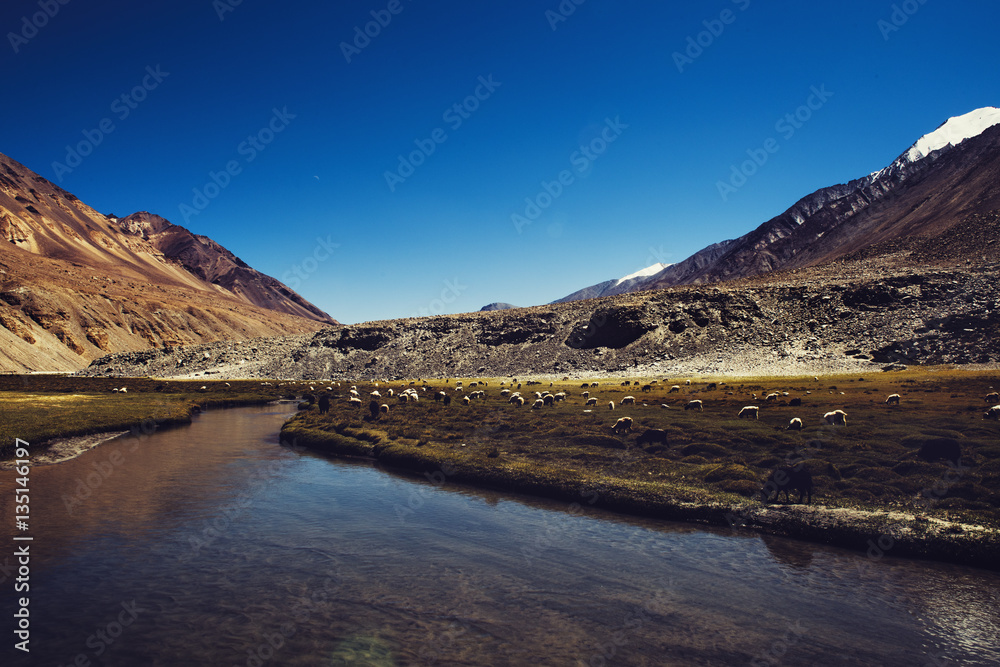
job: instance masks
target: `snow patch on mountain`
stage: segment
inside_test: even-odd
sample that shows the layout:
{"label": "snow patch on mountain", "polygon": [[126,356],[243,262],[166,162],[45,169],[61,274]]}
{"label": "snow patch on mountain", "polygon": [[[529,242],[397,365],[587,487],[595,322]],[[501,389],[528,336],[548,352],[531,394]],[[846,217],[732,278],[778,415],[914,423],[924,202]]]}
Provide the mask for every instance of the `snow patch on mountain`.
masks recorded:
{"label": "snow patch on mountain", "polygon": [[960,116],[952,117],[934,131],[922,137],[907,151],[906,156],[910,161],[916,161],[935,151],[950,145],[956,145],[967,139],[977,136],[994,125],[1000,124],[1000,109],[992,107],[985,107]]}
{"label": "snow patch on mountain", "polygon": [[653,276],[669,266],[671,264],[657,263],[628,275],[617,280],[616,285],[620,285],[625,282],[635,279]]}

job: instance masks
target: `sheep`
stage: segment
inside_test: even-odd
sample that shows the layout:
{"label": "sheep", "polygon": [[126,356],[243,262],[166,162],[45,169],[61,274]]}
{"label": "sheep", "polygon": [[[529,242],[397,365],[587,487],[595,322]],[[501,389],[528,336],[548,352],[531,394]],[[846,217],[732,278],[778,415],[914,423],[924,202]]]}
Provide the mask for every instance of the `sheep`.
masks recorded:
{"label": "sheep", "polygon": [[990,407],[987,411],[983,413],[983,419],[990,419],[1000,421],[1000,405],[995,405]]}
{"label": "sheep", "polygon": [[648,384],[644,385],[643,384],[641,391],[644,393],[648,393],[652,391],[652,385]]}
{"label": "sheep", "polygon": [[847,414],[842,410],[836,410],[834,411],[828,412],[823,415],[823,419],[830,425],[840,425],[847,426]]}
{"label": "sheep", "polygon": [[462,400],[463,405],[467,406],[471,404],[471,400],[469,396],[464,396],[463,395]]}
{"label": "sheep", "polygon": [[752,415],[752,419],[759,420],[759,406],[745,406],[738,412],[738,418],[750,418]]}
{"label": "sheep", "polygon": [[785,430],[792,430],[797,431],[802,430],[803,426],[803,422],[800,418],[796,417],[791,419]]}
{"label": "sheep", "polygon": [[370,391],[370,396],[376,398],[381,398],[381,394],[376,390],[371,392]]}
{"label": "sheep", "polygon": [[900,405],[900,398],[901,398],[899,394],[890,394],[885,401],[886,404],[890,404]]}
{"label": "sheep", "polygon": [[585,389],[589,387],[590,385],[591,384],[584,382],[586,383],[582,383],[581,388],[583,388]]}
{"label": "sheep", "polygon": [[620,405],[624,405],[629,404],[634,405],[635,403],[635,398],[632,396],[626,396],[626,397],[621,398]]}
{"label": "sheep", "polygon": [[776,401],[780,394],[776,392],[772,392],[774,393],[770,393],[765,396],[765,401]]}
{"label": "sheep", "polygon": [[986,395],[984,400],[988,403],[992,402],[996,402],[1000,401],[1000,393],[996,392],[993,392]]}
{"label": "sheep", "polygon": [[584,391],[586,392],[582,392],[581,396],[586,399],[590,397],[590,395],[589,391]]}
{"label": "sheep", "polygon": [[592,382],[590,386],[593,388],[595,388],[599,386],[599,383],[597,382]]}
{"label": "sheep", "polygon": [[354,389],[350,389],[350,396],[353,397],[360,398],[360,395],[358,391]]}
{"label": "sheep", "polygon": [[518,407],[523,406],[525,402],[524,398],[518,395],[510,397],[509,403]]}
{"label": "sheep", "polygon": [[443,391],[439,391],[434,394],[433,400],[437,402],[441,401],[447,394]]}
{"label": "sheep", "polygon": [[119,392],[119,388],[115,387],[117,388],[113,388],[112,391],[113,393],[117,393]]}
{"label": "sheep", "polygon": [[119,390],[120,393],[127,393],[127,387],[121,387]]}
{"label": "sheep", "polygon": [[501,390],[500,395],[505,398],[507,398],[511,393],[512,392],[508,389],[505,389]]}
{"label": "sheep", "polygon": [[615,404],[613,400],[611,401],[609,401],[609,410],[611,410],[611,411],[615,410]]}
{"label": "sheep", "polygon": [[554,399],[557,401],[563,401],[565,400],[567,396],[565,392],[559,392],[554,395]]}
{"label": "sheep", "polygon": [[382,404],[380,407],[380,412],[383,414],[388,414],[389,410],[389,406],[386,404]]}
{"label": "sheep", "polygon": [[623,417],[618,419],[612,428],[612,432],[616,434],[621,434],[631,432],[633,423],[633,419],[629,417]]}
{"label": "sheep", "polygon": [[204,385],[199,388],[200,393],[201,392],[207,392],[208,390],[207,386]]}
{"label": "sheep", "polygon": [[691,381],[692,380],[688,379],[685,381],[685,385],[687,386],[691,385]]}
{"label": "sheep", "polygon": [[405,403],[409,401],[410,395],[407,393],[401,393],[398,398],[399,402],[401,403]]}
{"label": "sheep", "polygon": [[[361,398],[351,397],[349,400],[350,407],[361,407],[362,403]],[[322,397],[320,400],[322,404]],[[320,407],[322,413],[322,406],[321,408]]]}
{"label": "sheep", "polygon": [[642,445],[647,443],[651,444],[656,443],[667,444],[667,431],[660,429],[647,429],[644,433],[639,436],[636,441],[636,445]]}
{"label": "sheep", "polygon": [[595,396],[594,398],[590,398],[586,401],[585,405],[589,406],[597,404],[598,400]]}
{"label": "sheep", "polygon": [[673,385],[670,389],[668,393],[675,393],[680,392],[680,386],[678,385]]}
{"label": "sheep", "polygon": [[544,405],[544,400],[539,398],[537,399],[536,399],[532,405],[532,409],[538,409],[543,407]]}
{"label": "sheep", "polygon": [[774,500],[778,500],[783,491],[786,497],[786,503],[789,502],[789,491],[794,490],[799,492],[799,498],[798,503],[802,503],[803,496],[807,497],[807,504],[811,502],[811,494],[814,488],[812,477],[808,469],[801,465],[795,466],[783,466],[771,472],[765,484],[759,493],[764,502],[770,502],[772,494],[774,494]]}
{"label": "sheep", "polygon": [[699,411],[703,411],[703,401],[699,400],[690,400],[685,406],[685,410],[697,409]]}
{"label": "sheep", "polygon": [[542,398],[544,405],[548,405],[553,406],[555,401],[555,397],[553,395],[549,394],[545,396]]}

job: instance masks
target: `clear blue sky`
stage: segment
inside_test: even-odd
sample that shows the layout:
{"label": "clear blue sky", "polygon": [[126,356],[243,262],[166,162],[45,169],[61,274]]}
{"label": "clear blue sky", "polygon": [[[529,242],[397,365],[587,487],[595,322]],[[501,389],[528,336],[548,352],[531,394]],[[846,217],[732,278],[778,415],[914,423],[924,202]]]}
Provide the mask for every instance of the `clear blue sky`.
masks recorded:
{"label": "clear blue sky", "polygon": [[[991,1],[765,3],[761,0],[672,3],[624,0],[467,2],[414,0],[349,2],[234,0],[107,1],[7,0],[0,11],[3,98],[0,150],[60,185],[103,213],[148,210],[217,240],[255,268],[281,279],[344,323],[431,313],[473,311],[494,300],[533,306],[659,261],[677,262],[710,243],[744,234],[817,188],[857,178],[882,167],[949,117],[1000,103],[1000,73],[995,52],[1000,6]],[[778,149],[736,190],[720,195],[718,184],[771,137]],[[815,107],[797,127],[777,122],[811,101]],[[398,160],[418,150],[425,148],[411,174]],[[367,43],[355,34],[375,19]],[[512,214],[538,216],[516,228]],[[66,156],[83,141],[85,157]],[[527,211],[526,197],[547,206]],[[542,182],[559,195],[548,201]]]}

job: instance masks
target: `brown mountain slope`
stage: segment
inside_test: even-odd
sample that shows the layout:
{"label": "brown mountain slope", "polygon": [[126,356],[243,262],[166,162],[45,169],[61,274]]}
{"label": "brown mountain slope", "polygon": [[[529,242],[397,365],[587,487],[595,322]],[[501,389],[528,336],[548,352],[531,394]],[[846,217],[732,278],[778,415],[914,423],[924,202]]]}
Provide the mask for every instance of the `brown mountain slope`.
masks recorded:
{"label": "brown mountain slope", "polygon": [[119,221],[102,215],[61,188],[0,153],[0,371],[75,371],[108,352],[133,351],[156,347],[291,334],[317,330],[337,322],[274,279],[254,271],[218,244],[145,212]]}

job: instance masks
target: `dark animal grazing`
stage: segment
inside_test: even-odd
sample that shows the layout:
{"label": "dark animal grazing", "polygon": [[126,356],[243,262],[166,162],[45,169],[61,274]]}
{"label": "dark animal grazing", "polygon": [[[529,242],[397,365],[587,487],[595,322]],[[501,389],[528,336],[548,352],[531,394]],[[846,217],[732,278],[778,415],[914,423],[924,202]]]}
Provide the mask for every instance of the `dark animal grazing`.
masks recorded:
{"label": "dark animal grazing", "polygon": [[789,406],[801,406],[802,403],[801,398],[796,397],[789,400]]}
{"label": "dark animal grazing", "polygon": [[957,441],[947,438],[937,438],[923,443],[918,452],[918,456],[923,460],[927,462],[931,462],[943,459],[958,465],[961,454],[961,446]]}
{"label": "dark animal grazing", "polygon": [[652,391],[652,386],[648,384],[643,386],[642,387],[642,392],[647,393]]}
{"label": "dark animal grazing", "polygon": [[706,388],[706,390],[715,390],[717,387],[717,383],[713,382],[711,384],[710,382]]}
{"label": "dark animal grazing", "polygon": [[660,429],[648,429],[636,439],[636,445],[659,443],[666,445],[667,443],[667,431]]}
{"label": "dark animal grazing", "polygon": [[1000,402],[1000,393],[994,392],[986,395],[984,400],[988,403],[993,402]]}
{"label": "dark animal grazing", "polygon": [[452,402],[452,398],[451,396],[446,394],[442,399],[444,405],[447,406]]}
{"label": "dark animal grazing", "polygon": [[369,405],[369,409],[372,419],[378,419],[380,412],[380,407],[379,403],[375,400],[371,400]]}
{"label": "dark animal grazing", "polygon": [[323,394],[319,399],[318,404],[319,412],[322,414],[328,413],[330,408],[330,399],[327,394]]}
{"label": "dark animal grazing", "polygon": [[811,473],[803,466],[784,466],[772,471],[760,492],[762,499],[766,502],[770,502],[773,494],[774,500],[778,500],[782,491],[786,498],[786,503],[789,502],[789,491],[799,491],[798,503],[802,503],[803,496],[807,497],[807,504],[811,502],[811,494],[814,488]]}

